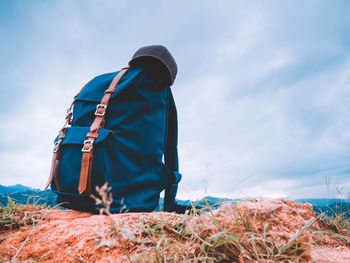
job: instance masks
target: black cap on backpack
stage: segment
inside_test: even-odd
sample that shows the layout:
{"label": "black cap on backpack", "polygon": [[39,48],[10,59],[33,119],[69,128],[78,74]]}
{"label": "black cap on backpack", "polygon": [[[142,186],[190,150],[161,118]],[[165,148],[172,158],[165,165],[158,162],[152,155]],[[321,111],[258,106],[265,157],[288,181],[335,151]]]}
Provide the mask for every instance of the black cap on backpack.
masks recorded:
{"label": "black cap on backpack", "polygon": [[149,45],[151,46],[146,46],[142,47],[136,51],[129,63],[130,67],[135,66],[141,61],[145,59],[154,59],[160,62],[162,66],[164,66],[165,71],[167,75],[166,77],[167,79],[168,85],[172,85],[176,77],[177,71],[177,66],[175,61],[173,57],[166,47],[165,47],[161,45]]}

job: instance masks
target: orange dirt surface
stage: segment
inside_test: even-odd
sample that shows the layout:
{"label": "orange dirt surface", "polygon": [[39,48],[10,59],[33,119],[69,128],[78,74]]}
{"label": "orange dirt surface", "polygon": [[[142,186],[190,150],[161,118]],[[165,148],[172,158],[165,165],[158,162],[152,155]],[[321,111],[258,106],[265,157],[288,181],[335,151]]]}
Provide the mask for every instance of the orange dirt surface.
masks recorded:
{"label": "orange dirt surface", "polygon": [[[147,224],[153,225],[165,222],[169,225],[174,225],[178,222],[183,222],[183,216],[164,212],[115,214],[111,216],[97,215],[67,210],[44,210],[40,212],[45,218],[33,227],[25,227],[15,230],[0,230],[0,262],[14,261],[19,262],[117,262],[133,262],[131,255],[146,253],[154,254],[155,250],[149,247],[140,236],[142,232],[147,230]],[[243,201],[236,203],[229,203],[222,205],[219,209],[189,218],[186,228],[202,235],[206,233],[215,233],[219,231],[210,217],[214,215],[220,225],[229,231],[233,231],[236,226],[234,216],[240,213],[247,215],[258,230],[268,223],[270,232],[278,244],[286,244],[307,222],[314,222],[305,232],[304,242],[305,250],[304,262],[333,262],[350,263],[350,246],[328,235],[321,236],[314,232],[327,231],[326,227],[319,224],[310,204],[297,203],[293,201],[279,199],[277,200],[269,200]],[[174,240],[170,232],[166,237],[182,245],[184,249],[192,250],[183,240]],[[152,260],[144,258],[144,262],[152,262]],[[141,257],[138,261],[143,262]]]}

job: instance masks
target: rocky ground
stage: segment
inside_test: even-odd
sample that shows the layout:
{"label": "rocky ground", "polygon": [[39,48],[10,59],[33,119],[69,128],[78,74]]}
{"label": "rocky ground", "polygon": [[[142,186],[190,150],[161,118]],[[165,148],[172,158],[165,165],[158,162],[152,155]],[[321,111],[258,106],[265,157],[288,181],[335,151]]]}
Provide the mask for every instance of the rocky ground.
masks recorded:
{"label": "rocky ground", "polygon": [[0,262],[108,262],[214,262],[218,261],[227,262],[270,262],[283,261],[289,258],[295,262],[350,262],[350,245],[330,233],[329,225],[317,220],[310,204],[304,204],[286,200],[276,200],[262,201],[254,200],[222,205],[219,209],[205,212],[199,215],[178,215],[164,212],[116,214],[110,216],[59,210],[43,210],[33,226],[26,226],[15,230],[7,229],[0,230]]}

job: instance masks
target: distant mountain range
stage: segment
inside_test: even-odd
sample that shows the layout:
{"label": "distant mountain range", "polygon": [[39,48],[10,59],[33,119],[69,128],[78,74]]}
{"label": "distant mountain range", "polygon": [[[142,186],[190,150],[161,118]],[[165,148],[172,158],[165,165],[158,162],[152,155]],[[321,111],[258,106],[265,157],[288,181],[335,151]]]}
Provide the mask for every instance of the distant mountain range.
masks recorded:
{"label": "distant mountain range", "polygon": [[18,185],[8,186],[4,186],[0,185],[0,193],[4,194],[18,192],[32,191],[36,191],[39,189],[35,189],[27,186],[20,185],[22,184],[16,184]]}
{"label": "distant mountain range", "polygon": [[[0,203],[3,205],[7,205],[9,197],[16,202],[25,204],[29,200],[30,203],[46,204],[51,207],[56,206],[56,195],[50,190],[44,190],[36,189],[18,184],[11,186],[6,186],[0,185]],[[302,203],[309,203],[313,205],[314,211],[318,214],[324,212],[330,215],[335,212],[343,212],[349,216],[350,216],[350,211],[349,209],[350,205],[349,200],[339,199],[331,199],[314,198],[310,199],[295,199],[294,201]],[[208,196],[198,201],[197,201],[196,205],[201,206],[205,206],[207,202],[211,206],[215,208],[219,206],[223,202],[232,202],[239,201],[239,199],[220,198],[216,197]],[[190,200],[177,200],[177,203],[181,205],[191,206],[194,202]],[[158,206],[155,211],[161,211],[163,206],[163,198],[161,198]]]}
{"label": "distant mountain range", "polygon": [[8,202],[8,197],[15,201],[19,203],[26,204],[29,199],[29,203],[46,204],[51,207],[56,206],[56,195],[50,190],[44,190],[36,189],[18,184],[11,186],[6,186],[0,185],[0,203],[5,206],[6,206]]}

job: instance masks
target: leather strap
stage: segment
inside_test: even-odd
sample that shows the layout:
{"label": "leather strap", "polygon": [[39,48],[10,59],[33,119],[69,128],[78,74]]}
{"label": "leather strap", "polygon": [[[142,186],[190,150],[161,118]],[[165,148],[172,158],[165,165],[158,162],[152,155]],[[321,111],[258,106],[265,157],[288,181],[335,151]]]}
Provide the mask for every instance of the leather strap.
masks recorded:
{"label": "leather strap", "polygon": [[61,151],[60,151],[56,154],[55,159],[56,159],[54,164],[53,162],[54,170],[54,178],[55,184],[57,191],[58,191],[62,190],[60,189],[59,178],[59,166],[61,155]]}
{"label": "leather strap", "polygon": [[119,82],[126,72],[127,72],[128,68],[123,68],[114,78],[107,89],[105,90],[104,95],[100,103],[96,106],[95,118],[90,128],[90,132],[86,136],[87,140],[85,140],[84,145],[82,149],[83,154],[82,155],[81,169],[78,190],[80,194],[91,194],[92,191],[91,186],[91,172],[93,160],[93,146],[95,139],[99,137],[98,130],[103,127],[104,127],[105,117],[107,106],[112,94],[116,91],[116,87]]}
{"label": "leather strap", "polygon": [[53,152],[54,152],[52,160],[51,169],[49,179],[45,187],[46,190],[49,186],[50,186],[53,179],[55,179],[55,183],[57,191],[60,191],[59,180],[58,167],[59,169],[59,163],[61,155],[61,150],[60,145],[66,135],[65,133],[68,127],[69,126],[67,126],[70,121],[71,116],[66,121],[66,122],[63,128],[61,129],[59,137],[56,143],[55,144]]}
{"label": "leather strap", "polygon": [[[57,163],[59,159],[59,154],[57,154],[57,152],[53,154],[52,162],[51,166],[50,175],[47,183],[44,189],[46,190],[51,184],[52,181],[55,175],[55,171],[57,171]],[[56,178],[55,181],[56,186],[57,188],[58,179],[56,183]]]}
{"label": "leather strap", "polygon": [[90,194],[92,189],[91,188],[91,171],[93,159],[93,151],[91,148],[90,152],[87,153],[83,152],[81,167],[79,183],[78,189],[80,194],[86,193],[84,194]]}

